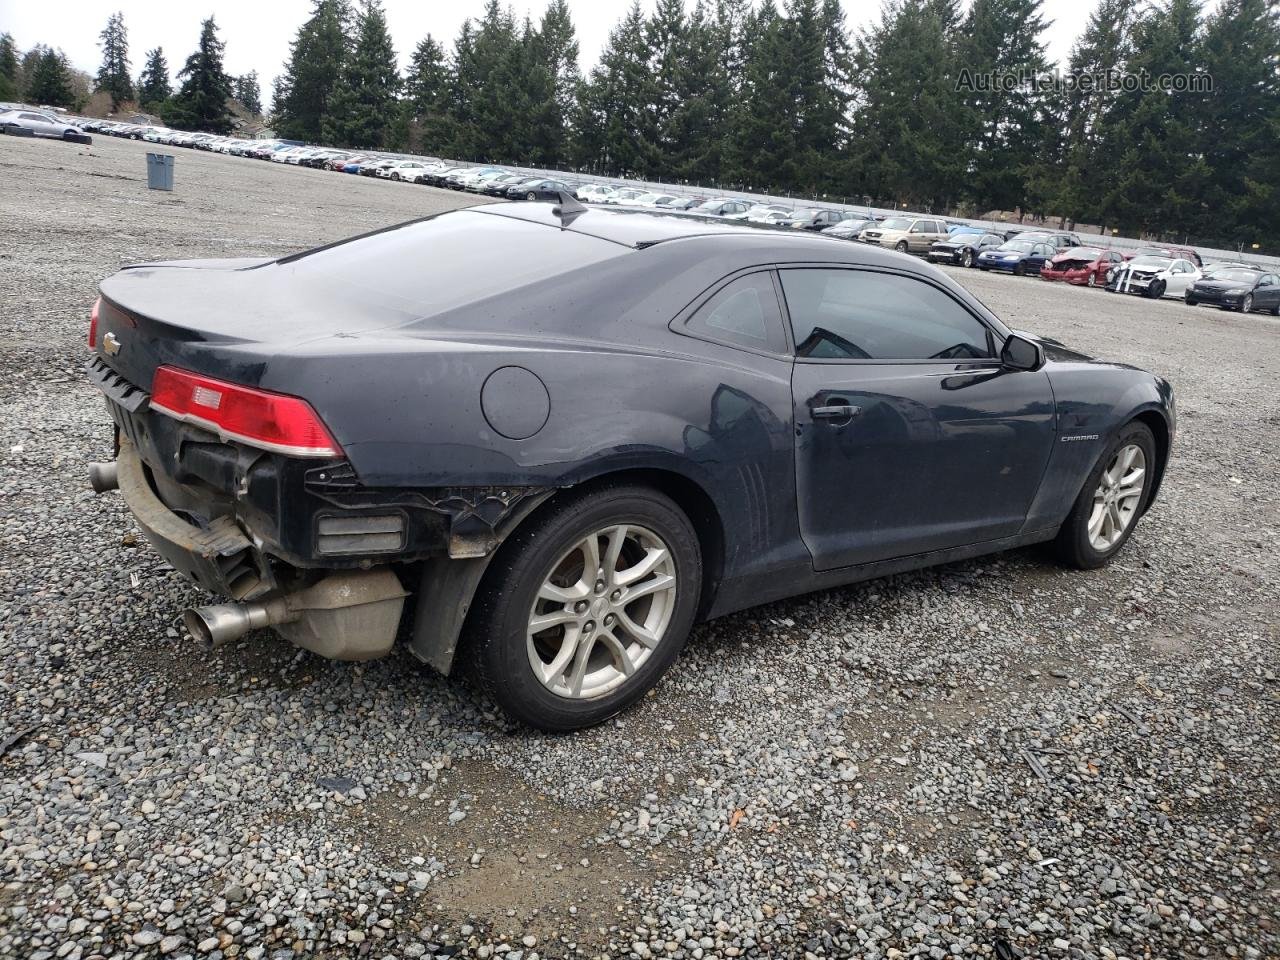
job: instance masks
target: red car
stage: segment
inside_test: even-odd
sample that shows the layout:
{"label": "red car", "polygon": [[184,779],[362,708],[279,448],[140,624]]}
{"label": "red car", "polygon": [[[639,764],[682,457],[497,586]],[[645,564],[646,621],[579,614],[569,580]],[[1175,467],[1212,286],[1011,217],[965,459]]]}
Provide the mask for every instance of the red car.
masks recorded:
{"label": "red car", "polygon": [[1067,248],[1056,255],[1041,268],[1040,277],[1045,280],[1062,280],[1076,285],[1105,286],[1108,271],[1123,261],[1121,254],[1114,250],[1081,246]]}
{"label": "red car", "polygon": [[1197,252],[1190,248],[1177,246],[1154,245],[1140,248],[1124,254],[1124,259],[1128,260],[1138,256],[1155,256],[1173,259],[1185,259],[1190,261],[1198,267],[1204,267],[1201,258]]}

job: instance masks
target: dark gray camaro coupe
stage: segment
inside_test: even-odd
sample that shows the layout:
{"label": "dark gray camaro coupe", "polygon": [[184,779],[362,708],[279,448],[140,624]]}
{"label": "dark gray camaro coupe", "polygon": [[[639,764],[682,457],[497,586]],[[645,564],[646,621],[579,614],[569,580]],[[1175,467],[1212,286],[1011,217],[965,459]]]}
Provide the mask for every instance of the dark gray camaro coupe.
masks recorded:
{"label": "dark gray camaro coupe", "polygon": [[1011,330],[942,272],[907,256],[823,238],[637,212],[584,210],[566,196],[564,205],[508,204],[442,214],[277,260],[180,261],[128,267],[103,282],[92,325],[90,375],[106,395],[116,428],[118,460],[90,469],[96,490],[119,488],[148,538],[170,563],[230,603],[185,612],[189,632],[211,646],[265,625],[323,656],[362,660],[386,654],[401,634],[417,656],[445,673],[463,658],[509,714],[547,731],[598,723],[643,695],[675,660],[694,622],[794,594],[1046,540],[1074,566],[1099,567],[1119,550],[1155,497],[1169,457],[1176,415],[1169,383]]}

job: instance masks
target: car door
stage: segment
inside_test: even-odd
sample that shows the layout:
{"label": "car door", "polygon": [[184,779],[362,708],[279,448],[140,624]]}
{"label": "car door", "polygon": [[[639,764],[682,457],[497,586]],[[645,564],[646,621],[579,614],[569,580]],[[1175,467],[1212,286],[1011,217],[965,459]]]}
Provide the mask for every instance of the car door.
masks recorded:
{"label": "car door", "polygon": [[1188,260],[1176,260],[1171,266],[1166,288],[1166,295],[1183,296],[1194,274],[1194,269]]}
{"label": "car door", "polygon": [[1049,243],[1036,243],[1033,247],[1026,264],[1025,270],[1028,275],[1037,275],[1044,265],[1055,255],[1057,248]]}
{"label": "car door", "polygon": [[1255,291],[1255,303],[1259,306],[1263,306],[1274,309],[1280,305],[1280,278],[1273,274],[1267,274],[1262,277]]}
{"label": "car door", "polygon": [[25,112],[20,115],[23,121],[23,125],[27,127],[37,134],[47,136],[53,135],[55,131],[55,125],[51,119],[43,115],[31,112]]}
{"label": "car door", "polygon": [[1042,478],[1054,440],[1054,401],[1045,371],[1014,372],[1000,366],[995,332],[968,307],[934,281],[905,273],[850,267],[789,267],[778,270],[795,346],[792,385],[796,435],[795,463],[800,531],[819,571],[1010,537],[1021,530]]}
{"label": "car door", "polygon": [[906,236],[908,247],[911,252],[916,253],[926,250],[931,242],[932,231],[928,230],[925,221],[916,221],[911,226]]}

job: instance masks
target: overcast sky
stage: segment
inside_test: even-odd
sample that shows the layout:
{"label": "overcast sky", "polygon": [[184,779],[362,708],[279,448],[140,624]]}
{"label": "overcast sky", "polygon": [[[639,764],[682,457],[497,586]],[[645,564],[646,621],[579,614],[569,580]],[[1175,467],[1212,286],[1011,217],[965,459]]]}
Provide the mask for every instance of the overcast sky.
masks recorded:
{"label": "overcast sky", "polygon": [[[311,0],[209,0],[205,4],[167,0],[0,0],[0,32],[11,32],[20,51],[39,43],[62,48],[76,67],[94,74],[101,60],[97,37],[111,11],[122,10],[128,33],[133,74],[140,72],[147,49],[162,46],[173,74],[196,46],[201,20],[213,11],[225,46],[227,72],[238,75],[258,70],[265,102],[269,99],[271,79],[281,71],[292,38],[312,7]],[[481,16],[486,0],[383,0],[391,32],[403,68],[416,43],[429,32],[449,49],[464,19]],[[580,46],[580,61],[584,72],[596,62],[611,29],[630,6],[630,0],[569,0]],[[1094,3],[1084,0],[1044,0],[1046,17],[1056,22],[1045,34],[1051,59],[1064,60]],[[842,0],[849,27],[855,32],[875,20],[880,9],[880,0]],[[509,0],[518,19],[530,14],[536,22],[547,0]],[[644,7],[651,11],[655,0],[641,0]]]}

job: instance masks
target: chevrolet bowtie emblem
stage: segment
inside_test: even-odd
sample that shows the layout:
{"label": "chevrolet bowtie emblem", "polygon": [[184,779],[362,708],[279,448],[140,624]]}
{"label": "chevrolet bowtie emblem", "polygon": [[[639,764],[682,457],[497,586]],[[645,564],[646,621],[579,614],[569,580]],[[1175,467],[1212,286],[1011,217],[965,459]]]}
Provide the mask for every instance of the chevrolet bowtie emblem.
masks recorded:
{"label": "chevrolet bowtie emblem", "polygon": [[121,343],[114,333],[108,331],[103,338],[103,351],[106,355],[113,356],[118,354],[121,349]]}

